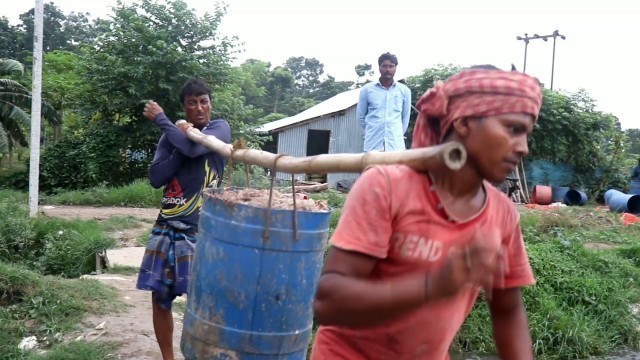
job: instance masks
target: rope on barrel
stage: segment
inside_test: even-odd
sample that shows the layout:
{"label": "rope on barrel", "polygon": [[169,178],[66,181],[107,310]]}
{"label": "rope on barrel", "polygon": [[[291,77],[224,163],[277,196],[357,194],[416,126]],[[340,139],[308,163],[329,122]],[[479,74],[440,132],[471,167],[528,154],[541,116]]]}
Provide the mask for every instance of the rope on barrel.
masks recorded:
{"label": "rope on barrel", "polygon": [[293,205],[293,217],[294,237],[294,241],[298,241],[298,234],[297,213],[296,200],[295,179],[295,174],[291,174],[292,184]]}
{"label": "rope on barrel", "polygon": [[245,162],[246,183],[246,188],[250,188],[250,164],[246,164]]}
{"label": "rope on barrel", "polygon": [[269,237],[270,219],[270,215],[272,204],[273,190],[276,173],[276,169],[277,161],[282,157],[287,154],[278,154],[274,160],[273,168],[271,170],[270,186],[269,193],[269,197],[266,217],[265,222],[265,227],[263,231],[263,241],[267,241]]}
{"label": "rope on barrel", "polygon": [[228,187],[232,187],[233,186],[232,179],[233,170],[234,166],[233,161],[235,150],[236,150],[235,147],[232,147],[228,161],[228,169],[229,167],[228,175]]}

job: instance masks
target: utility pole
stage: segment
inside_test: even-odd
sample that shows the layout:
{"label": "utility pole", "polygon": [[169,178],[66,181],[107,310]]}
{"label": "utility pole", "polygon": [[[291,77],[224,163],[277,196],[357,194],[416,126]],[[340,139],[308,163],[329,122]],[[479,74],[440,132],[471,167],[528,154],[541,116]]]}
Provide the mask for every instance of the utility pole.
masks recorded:
{"label": "utility pole", "polygon": [[529,38],[527,33],[525,33],[524,36],[524,38],[518,35],[516,39],[520,41],[524,41],[525,44],[524,57],[523,73],[526,73],[527,56],[527,52],[529,41],[532,38]]}
{"label": "utility pole", "polygon": [[554,73],[555,63],[556,38],[559,37],[563,40],[565,40],[566,36],[560,34],[558,30],[555,30],[552,34],[548,35],[542,35],[535,34],[530,38],[526,32],[524,35],[524,37],[518,36],[515,38],[520,41],[524,41],[525,45],[524,62],[524,67],[523,72],[526,72],[527,52],[527,48],[530,40],[541,39],[546,42],[549,38],[553,38],[553,52],[552,59],[551,80],[550,89],[553,90]]}
{"label": "utility pole", "polygon": [[43,42],[43,0],[35,0],[34,17],[34,39],[33,70],[32,93],[31,120],[30,149],[29,189],[29,202],[30,216],[33,217],[37,216],[39,195],[39,171],[40,149],[41,113],[41,96],[42,74]]}
{"label": "utility pole", "polygon": [[563,40],[565,40],[566,36],[559,34],[559,30],[555,30],[551,36],[553,36],[553,48],[552,63],[551,80],[550,89],[553,90],[554,73],[555,63],[556,43],[556,38],[559,37]]}

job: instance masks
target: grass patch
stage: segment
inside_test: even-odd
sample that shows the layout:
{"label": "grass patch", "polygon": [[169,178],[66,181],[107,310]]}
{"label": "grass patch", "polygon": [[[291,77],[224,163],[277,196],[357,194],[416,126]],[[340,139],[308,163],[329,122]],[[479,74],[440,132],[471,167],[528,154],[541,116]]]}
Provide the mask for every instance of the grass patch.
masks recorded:
{"label": "grass patch", "polygon": [[138,246],[146,246],[148,241],[148,239],[151,234],[152,229],[148,229],[142,234],[138,236],[137,241]]}
{"label": "grass patch", "polygon": [[111,274],[128,275],[137,275],[139,272],[139,267],[127,266],[118,265],[114,265],[110,267],[108,272]]}
{"label": "grass patch", "polygon": [[121,230],[128,229],[136,228],[140,226],[138,219],[132,216],[113,216],[102,222],[101,221],[100,226],[103,230],[108,232]]}
{"label": "grass patch", "polygon": [[128,185],[120,187],[98,187],[86,190],[71,191],[45,197],[43,201],[48,204],[55,205],[73,205],[96,206],[111,206],[134,207],[158,207],[162,199],[162,189],[153,189],[146,180],[138,180]]}
{"label": "grass patch", "polygon": [[95,271],[95,253],[114,246],[115,240],[107,236],[96,221],[68,220],[44,217],[30,218],[26,206],[15,202],[13,198],[0,201],[0,212],[4,218],[0,225],[0,261],[20,264],[44,274],[59,275],[65,277],[76,277]]}
{"label": "grass patch", "polygon": [[341,215],[342,209],[338,208],[333,210],[331,215],[329,227],[329,237],[331,237],[337,226]]}
{"label": "grass patch", "polygon": [[[640,251],[637,227],[623,227],[617,214],[601,213],[587,209],[569,209],[556,213],[528,213],[522,216],[522,226],[528,253],[537,281],[535,286],[524,289],[523,294],[537,359],[578,359],[593,355],[604,355],[614,350],[636,347],[640,342],[637,317],[632,314],[631,306],[640,300],[640,271],[638,267]],[[455,340],[455,349],[464,352],[495,353],[489,314],[485,303],[479,300]],[[584,247],[586,243],[595,241],[622,244],[619,248],[604,250],[595,250]]]}
{"label": "grass patch", "polygon": [[325,200],[331,208],[336,209],[341,209],[343,206],[346,199],[347,195],[334,190],[329,190],[323,192],[314,194],[310,194],[309,197],[315,200]]}
{"label": "grass patch", "polygon": [[[49,276],[43,276],[22,267],[0,262],[0,331],[3,335],[3,339],[0,343],[0,354],[3,354],[3,359],[23,359],[28,354],[18,350],[18,345],[23,337],[36,336],[39,340],[45,338],[54,345],[57,341],[54,335],[70,331],[87,313],[102,314],[119,310],[121,305],[117,298],[116,290],[91,279],[65,279]],[[59,356],[66,354],[78,354],[87,353],[89,348],[78,343],[67,347],[54,347],[53,352],[43,357],[34,357],[46,359],[71,358]],[[92,347],[93,351],[99,348]],[[95,357],[84,357],[87,359]]]}
{"label": "grass patch", "polygon": [[187,301],[174,301],[173,305],[172,306],[172,311],[177,313],[184,314],[186,311]]}

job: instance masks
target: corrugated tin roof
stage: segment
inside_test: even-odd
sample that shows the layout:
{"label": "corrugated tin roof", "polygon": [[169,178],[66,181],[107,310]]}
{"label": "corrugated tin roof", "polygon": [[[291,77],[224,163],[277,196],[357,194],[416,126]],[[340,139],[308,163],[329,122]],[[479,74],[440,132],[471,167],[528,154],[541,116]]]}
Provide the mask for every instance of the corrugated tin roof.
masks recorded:
{"label": "corrugated tin roof", "polygon": [[336,95],[300,113],[296,115],[267,123],[255,130],[258,132],[262,132],[262,133],[274,131],[294,124],[344,110],[352,106],[357,104],[360,92],[360,88],[349,90]]}

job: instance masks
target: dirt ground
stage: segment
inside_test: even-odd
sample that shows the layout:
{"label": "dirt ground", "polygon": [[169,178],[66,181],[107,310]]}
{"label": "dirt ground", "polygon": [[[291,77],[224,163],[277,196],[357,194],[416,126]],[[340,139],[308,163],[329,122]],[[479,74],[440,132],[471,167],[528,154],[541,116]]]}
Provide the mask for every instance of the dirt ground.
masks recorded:
{"label": "dirt ground", "polygon": [[100,207],[78,206],[41,206],[39,210],[47,216],[67,218],[70,219],[76,218],[86,220],[105,220],[113,216],[132,216],[140,219],[146,222],[154,222],[158,214],[159,210],[154,208],[136,208],[114,207]]}
{"label": "dirt ground", "polygon": [[[150,293],[135,289],[136,276],[102,274],[93,276],[85,276],[89,278],[93,278],[118,289],[122,300],[126,305],[125,311],[117,313],[99,316],[91,315],[82,322],[82,330],[72,334],[72,338],[76,339],[80,336],[88,341],[97,340],[112,342],[121,344],[114,354],[113,359],[150,360],[160,359],[161,357],[153,329],[150,298]],[[180,349],[180,340],[183,327],[182,323],[184,306],[179,306],[174,304],[173,314],[174,318],[174,354],[176,360],[184,360]],[[98,330],[95,328],[104,323],[103,330]],[[184,299],[180,298],[176,300],[184,303]]]}
{"label": "dirt ground", "polygon": [[[69,335],[71,339],[84,339],[88,341],[107,341],[121,344],[118,349],[113,355],[113,359],[140,360],[153,360],[161,358],[153,328],[151,312],[150,293],[135,289],[136,275],[101,274],[84,276],[100,281],[116,288],[119,292],[121,299],[126,305],[124,310],[117,313],[99,316],[91,315],[83,321],[81,329]],[[140,226],[132,229],[117,231],[112,234],[118,240],[120,248],[119,253],[126,253],[130,249],[129,263],[119,264],[130,266],[134,263],[139,264],[142,253],[139,248],[132,247],[138,237],[149,230],[158,213],[158,209],[105,207],[57,206],[42,206],[41,211],[48,216],[72,219],[95,220],[106,220],[113,216],[133,216],[140,222]],[[184,359],[179,349],[182,330],[182,321],[185,298],[178,298],[177,302],[183,302],[182,306],[174,304],[174,353],[177,359]],[[107,255],[112,266],[116,259],[112,259]]]}

